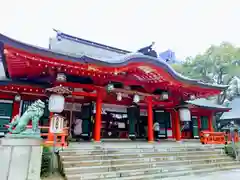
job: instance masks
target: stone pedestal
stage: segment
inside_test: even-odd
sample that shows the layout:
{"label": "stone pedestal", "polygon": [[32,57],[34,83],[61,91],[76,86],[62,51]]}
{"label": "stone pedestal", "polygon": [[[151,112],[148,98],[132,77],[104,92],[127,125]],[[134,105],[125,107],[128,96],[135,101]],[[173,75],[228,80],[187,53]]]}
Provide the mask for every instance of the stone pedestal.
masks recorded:
{"label": "stone pedestal", "polygon": [[41,139],[27,138],[1,138],[0,141],[0,179],[3,180],[40,180],[41,163],[42,157],[42,146],[41,148],[42,141]]}

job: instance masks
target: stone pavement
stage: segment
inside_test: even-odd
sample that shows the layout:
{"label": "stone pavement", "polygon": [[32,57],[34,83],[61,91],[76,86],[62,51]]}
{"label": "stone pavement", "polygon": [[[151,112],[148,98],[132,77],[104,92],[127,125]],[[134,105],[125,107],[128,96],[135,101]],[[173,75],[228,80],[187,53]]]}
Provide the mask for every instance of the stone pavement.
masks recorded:
{"label": "stone pavement", "polygon": [[240,168],[239,170],[235,170],[222,172],[215,173],[204,175],[188,176],[186,176],[178,178],[174,177],[172,178],[168,178],[165,180],[228,180],[226,179],[231,180],[240,180]]}
{"label": "stone pavement", "polygon": [[55,174],[56,175],[52,175],[48,177],[42,178],[40,179],[43,180],[64,180],[63,176],[62,178],[61,175]]}
{"label": "stone pavement", "polygon": [[[240,170],[231,170],[233,171],[229,171],[218,173],[214,173],[206,175],[190,176],[185,176],[178,178],[174,177],[172,178],[162,179],[165,180],[228,180],[240,180]],[[50,177],[44,178],[41,180],[63,180],[63,178],[59,175],[55,175]]]}

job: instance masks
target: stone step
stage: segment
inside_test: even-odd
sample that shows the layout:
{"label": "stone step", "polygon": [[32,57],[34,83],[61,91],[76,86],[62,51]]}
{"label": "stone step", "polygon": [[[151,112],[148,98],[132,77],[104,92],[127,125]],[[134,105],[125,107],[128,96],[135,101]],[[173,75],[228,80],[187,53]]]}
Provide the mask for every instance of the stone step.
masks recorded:
{"label": "stone step", "polygon": [[196,158],[205,156],[216,157],[223,155],[224,155],[223,152],[211,151],[206,151],[206,153],[202,152],[193,152],[189,153],[185,152],[171,153],[161,153],[157,152],[145,153],[130,153],[112,154],[93,155],[68,155],[66,156],[60,155],[62,161],[70,161],[89,160],[102,160],[121,159],[140,158],[151,158],[158,157],[162,160],[172,158],[173,156],[177,158],[182,158],[188,156],[186,157],[195,158],[196,156],[198,157]]}
{"label": "stone step", "polygon": [[138,169],[142,169],[156,167],[162,168],[170,166],[173,167],[177,168],[179,166],[185,165],[204,164],[220,163],[227,162],[234,162],[231,158],[225,157],[227,158],[219,158],[208,160],[210,159],[203,159],[188,161],[187,160],[183,161],[172,161],[152,162],[140,162],[132,163],[131,161],[123,164],[116,164],[92,166],[90,163],[89,166],[71,166],[64,164],[64,172],[67,174],[83,173],[92,172],[101,172],[118,171],[123,170]]}
{"label": "stone step", "polygon": [[194,146],[176,146],[172,147],[166,146],[167,147],[161,146],[146,146],[142,147],[138,146],[132,146],[126,145],[128,146],[110,147],[106,147],[102,146],[96,147],[87,147],[83,148],[79,147],[68,147],[62,150],[65,151],[80,151],[84,152],[93,151],[113,150],[129,151],[133,150],[133,149],[137,151],[138,150],[150,150],[154,149],[168,151],[185,150],[190,150],[188,151],[194,150],[198,150],[215,149],[221,149],[225,147],[223,145],[217,146],[207,145],[209,146],[204,145]]}
{"label": "stone step", "polygon": [[229,169],[233,169],[239,166],[230,157],[226,156],[223,149],[225,145],[205,145],[195,144],[187,145],[183,143],[167,144],[166,146],[160,143],[148,144],[144,143],[136,144],[132,143],[119,143],[115,145],[111,143],[105,144],[106,143],[96,144],[85,144],[84,146],[76,144],[68,147],[59,152],[60,157],[67,180],[92,180],[96,179],[103,180],[124,179],[135,180],[160,179],[170,177],[174,177],[187,175],[191,172],[196,173],[207,172],[211,169],[217,171],[229,167]]}
{"label": "stone step", "polygon": [[[239,169],[240,167],[239,165],[231,165],[233,166],[228,166],[224,167],[216,168],[201,169],[192,171],[184,171],[172,173],[168,173],[164,174],[162,173],[146,175],[140,175],[128,177],[117,178],[120,180],[150,180],[163,179],[171,177],[177,177],[190,175],[195,174],[195,175],[200,174],[205,174],[213,172],[226,171],[228,170]],[[106,178],[103,180],[116,180],[116,178]],[[97,179],[100,180],[102,179]]]}
{"label": "stone step", "polygon": [[65,168],[72,167],[80,167],[93,166],[91,167],[98,166],[111,166],[116,165],[127,164],[130,162],[132,163],[130,164],[149,163],[165,163],[172,164],[177,163],[175,164],[188,163],[192,163],[196,161],[201,161],[205,162],[223,160],[221,159],[226,160],[232,159],[231,158],[223,155],[215,157],[214,158],[210,156],[200,156],[202,157],[197,156],[197,158],[193,158],[189,159],[189,156],[180,157],[176,157],[174,156],[170,158],[153,157],[149,158],[141,158],[121,159],[116,159],[96,160],[91,160],[67,161],[63,161],[62,163]]}
{"label": "stone step", "polygon": [[[123,170],[112,172],[103,172],[95,173],[91,172],[87,173],[71,174],[66,174],[67,179],[70,180],[75,180],[79,179],[86,180],[92,180],[97,179],[101,180],[106,179],[135,179],[142,178],[157,177],[158,179],[164,177],[170,177],[189,174],[189,172],[198,172],[202,171],[203,172],[209,169],[213,169],[213,168],[217,170],[225,167],[229,167],[230,166],[231,168],[236,166],[236,162],[230,161],[228,162],[219,163],[207,164],[209,165],[203,164],[199,164],[182,166],[178,168],[169,166],[165,167],[161,167],[149,168],[141,169]],[[240,167],[240,165],[237,166]]]}
{"label": "stone step", "polygon": [[84,151],[85,150],[77,151],[69,151],[67,150],[61,151],[58,153],[62,156],[77,155],[93,155],[110,154],[117,154],[120,152],[125,154],[142,153],[166,153],[170,154],[177,153],[198,153],[201,152],[199,153],[207,152],[205,153],[216,152],[223,152],[223,150],[221,149],[203,149],[187,151],[185,150],[178,150],[174,151],[172,150],[170,151],[162,149],[134,149],[122,150],[116,149],[114,150],[108,149],[104,150],[100,150]]}

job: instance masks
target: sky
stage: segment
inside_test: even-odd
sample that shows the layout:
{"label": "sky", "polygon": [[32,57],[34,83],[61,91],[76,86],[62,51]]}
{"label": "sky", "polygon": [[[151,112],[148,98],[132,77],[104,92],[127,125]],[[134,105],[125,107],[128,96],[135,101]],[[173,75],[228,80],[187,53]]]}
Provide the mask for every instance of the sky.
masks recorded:
{"label": "sky", "polygon": [[57,29],[65,33],[89,40],[126,50],[135,51],[140,48],[151,44],[152,40],[156,42],[156,50],[160,52],[170,49],[174,51],[179,59],[183,59],[188,56],[192,56],[205,51],[211,44],[218,44],[224,41],[230,42],[240,47],[240,1],[238,0],[70,0],[66,1],[60,0],[0,0],[0,33],[24,42],[44,47],[48,47],[48,42],[49,38],[55,35],[53,28]]}

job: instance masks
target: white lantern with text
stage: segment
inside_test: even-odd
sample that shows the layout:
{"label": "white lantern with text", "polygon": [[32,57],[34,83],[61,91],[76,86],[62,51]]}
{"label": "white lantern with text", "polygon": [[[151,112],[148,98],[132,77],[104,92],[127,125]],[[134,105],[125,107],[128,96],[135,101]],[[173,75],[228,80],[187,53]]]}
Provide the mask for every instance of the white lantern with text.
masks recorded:
{"label": "white lantern with text", "polygon": [[50,132],[55,134],[59,133],[63,133],[64,125],[64,117],[63,117],[59,115],[54,115],[53,117],[52,115],[50,127]]}
{"label": "white lantern with text", "polygon": [[179,111],[179,115],[180,121],[191,121],[191,113],[189,109],[187,108],[180,108]]}
{"label": "white lantern with text", "polygon": [[64,96],[57,94],[52,94],[49,98],[49,107],[48,107],[50,112],[59,113],[61,113],[64,109],[65,100]]}

